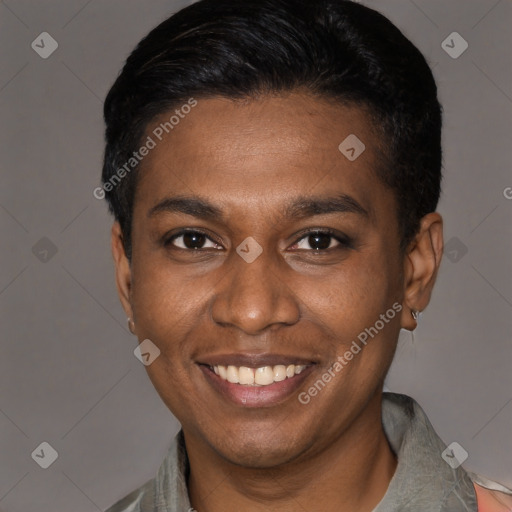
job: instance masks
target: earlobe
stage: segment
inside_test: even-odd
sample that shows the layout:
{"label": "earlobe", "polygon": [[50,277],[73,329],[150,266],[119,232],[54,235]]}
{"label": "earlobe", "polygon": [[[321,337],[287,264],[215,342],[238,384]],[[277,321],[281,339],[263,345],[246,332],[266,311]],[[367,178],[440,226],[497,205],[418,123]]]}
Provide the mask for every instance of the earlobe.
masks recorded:
{"label": "earlobe", "polygon": [[430,213],[421,220],[419,231],[409,246],[405,255],[404,266],[404,301],[401,320],[401,328],[413,331],[417,325],[416,314],[424,310],[428,305],[440,265],[443,251],[443,224],[442,217],[437,213]]}
{"label": "earlobe", "polygon": [[117,221],[112,225],[111,236],[111,248],[114,261],[116,278],[116,284],[119,297],[122,305],[127,317],[131,318],[133,317],[133,313],[131,305],[131,284],[132,280],[130,263],[126,255],[123,243],[123,237],[120,225]]}

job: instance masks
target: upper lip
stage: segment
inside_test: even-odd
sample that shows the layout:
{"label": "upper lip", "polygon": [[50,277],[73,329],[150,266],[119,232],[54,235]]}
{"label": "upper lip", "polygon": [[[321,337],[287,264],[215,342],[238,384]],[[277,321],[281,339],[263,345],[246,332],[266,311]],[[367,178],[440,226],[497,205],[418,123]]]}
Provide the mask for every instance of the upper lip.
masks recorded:
{"label": "upper lip", "polygon": [[258,368],[266,366],[284,365],[287,366],[292,364],[301,365],[307,365],[316,364],[313,360],[301,357],[283,354],[267,353],[252,354],[248,353],[232,353],[228,354],[222,354],[206,356],[197,361],[197,363],[212,366],[234,366],[239,367],[243,366],[253,368]]}

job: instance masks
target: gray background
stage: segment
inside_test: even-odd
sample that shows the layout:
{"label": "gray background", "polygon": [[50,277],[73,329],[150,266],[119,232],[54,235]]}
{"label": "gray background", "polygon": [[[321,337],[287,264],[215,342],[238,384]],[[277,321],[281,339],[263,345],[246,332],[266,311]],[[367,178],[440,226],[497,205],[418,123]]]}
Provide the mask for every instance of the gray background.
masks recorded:
{"label": "gray background", "polygon": [[[116,295],[109,245],[110,223],[105,204],[91,195],[98,182],[103,148],[102,100],[129,52],[148,30],[188,2],[127,0],[7,0],[0,2],[0,173],[0,224],[1,228],[0,273],[1,343],[0,376],[0,510],[11,512],[99,511],[153,476],[178,425],[153,390],[143,367],[132,354],[137,342],[127,331],[125,318]],[[446,443],[457,441],[470,453],[464,467],[512,486],[512,354],[511,331],[512,279],[511,195],[512,191],[510,130],[512,117],[511,42],[512,0],[376,0],[364,2],[389,16],[423,51],[434,69],[445,111],[445,184],[440,210],[444,216],[448,249],[432,304],[423,316],[413,339],[404,332],[386,387],[413,396],[420,402]],[[45,440],[59,452],[59,458],[45,471],[34,462],[30,453]],[[50,33],[60,46],[48,59],[42,59],[30,45],[43,30]],[[470,44],[468,50],[455,60],[440,45],[455,30]]]}

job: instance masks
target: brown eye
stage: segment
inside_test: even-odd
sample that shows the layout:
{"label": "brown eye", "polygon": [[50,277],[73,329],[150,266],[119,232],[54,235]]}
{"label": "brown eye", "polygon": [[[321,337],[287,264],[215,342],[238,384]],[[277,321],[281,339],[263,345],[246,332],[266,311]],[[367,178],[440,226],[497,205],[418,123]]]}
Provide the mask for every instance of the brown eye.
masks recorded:
{"label": "brown eye", "polygon": [[317,234],[313,234],[308,236],[308,242],[311,248],[317,250],[324,250],[329,248],[331,244],[333,237],[327,234],[323,233],[319,233]]}
{"label": "brown eye", "polygon": [[313,251],[324,251],[329,249],[333,249],[339,246],[344,245],[342,240],[340,240],[335,236],[328,232],[312,232],[301,238],[293,247],[295,249]]}
{"label": "brown eye", "polygon": [[212,249],[210,248],[219,249],[223,248],[220,246],[203,233],[196,231],[185,231],[175,235],[165,244],[187,250]]}
{"label": "brown eye", "polygon": [[183,235],[183,244],[186,248],[191,249],[198,249],[204,246],[206,240],[206,236],[200,233],[189,232]]}

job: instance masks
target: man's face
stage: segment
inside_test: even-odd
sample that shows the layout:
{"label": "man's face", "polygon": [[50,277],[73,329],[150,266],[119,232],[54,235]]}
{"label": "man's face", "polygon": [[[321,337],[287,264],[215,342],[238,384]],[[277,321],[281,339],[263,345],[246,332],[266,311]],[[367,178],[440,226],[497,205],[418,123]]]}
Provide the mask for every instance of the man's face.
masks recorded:
{"label": "man's face", "polygon": [[[143,159],[134,206],[130,301],[139,340],[150,339],[162,353],[147,369],[155,388],[182,425],[187,439],[202,444],[233,463],[251,467],[269,467],[314,455],[332,445],[342,433],[359,425],[361,435],[368,427],[367,407],[377,404],[383,380],[392,359],[400,327],[399,315],[387,317],[383,328],[375,329],[376,322],[395,304],[403,300],[403,258],[399,253],[397,206],[393,193],[375,175],[378,141],[363,110],[335,105],[299,93],[238,103],[225,99],[204,99]],[[367,149],[352,162],[350,146],[342,152],[338,146],[353,133]],[[352,347],[355,340],[362,349],[336,371],[332,365]],[[331,379],[324,386],[317,384],[317,393],[307,393],[331,368]],[[230,380],[257,378],[261,385],[228,382],[226,372]],[[368,328],[375,328],[364,346],[357,338]],[[148,134],[171,115],[167,113],[149,127]]]}

